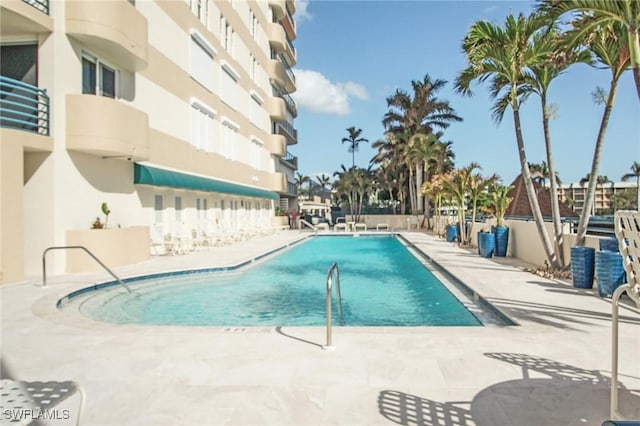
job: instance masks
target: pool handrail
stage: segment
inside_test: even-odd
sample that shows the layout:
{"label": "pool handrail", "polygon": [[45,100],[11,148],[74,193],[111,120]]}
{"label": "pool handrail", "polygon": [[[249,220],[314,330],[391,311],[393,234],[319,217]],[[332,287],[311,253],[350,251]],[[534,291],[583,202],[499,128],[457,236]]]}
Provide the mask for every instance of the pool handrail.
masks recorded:
{"label": "pool handrail", "polygon": [[332,299],[332,290],[333,276],[335,271],[336,292],[338,313],[338,315],[340,324],[344,324],[343,318],[342,307],[341,292],[340,288],[339,271],[338,263],[335,261],[329,269],[327,274],[326,295],[326,338],[327,336],[326,345],[321,346],[323,350],[333,350],[336,348],[332,344],[332,309],[331,305]]}
{"label": "pool handrail", "polygon": [[49,251],[54,250],[81,249],[89,255],[101,266],[120,284],[130,293],[132,292],[130,288],[114,273],[101,261],[90,251],[84,246],[53,246],[45,249],[42,256],[42,269],[43,275],[42,288],[47,287],[46,272],[46,255]]}

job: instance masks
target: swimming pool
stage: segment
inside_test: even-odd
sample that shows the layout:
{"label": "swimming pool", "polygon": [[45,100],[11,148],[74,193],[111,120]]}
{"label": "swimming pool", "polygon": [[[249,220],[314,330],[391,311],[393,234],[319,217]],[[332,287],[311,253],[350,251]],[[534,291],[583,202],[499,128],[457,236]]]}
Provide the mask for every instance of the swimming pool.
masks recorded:
{"label": "swimming pool", "polygon": [[[319,326],[325,323],[326,274],[329,267],[337,260],[340,270],[344,326],[481,326],[481,322],[436,276],[394,235],[353,237],[348,236],[316,236],[250,266],[231,271],[170,275],[130,282],[133,291],[130,295],[117,285],[83,296],[80,301],[80,311],[89,318],[106,322],[162,325],[273,326]],[[337,311],[334,306],[333,312],[335,324]]]}

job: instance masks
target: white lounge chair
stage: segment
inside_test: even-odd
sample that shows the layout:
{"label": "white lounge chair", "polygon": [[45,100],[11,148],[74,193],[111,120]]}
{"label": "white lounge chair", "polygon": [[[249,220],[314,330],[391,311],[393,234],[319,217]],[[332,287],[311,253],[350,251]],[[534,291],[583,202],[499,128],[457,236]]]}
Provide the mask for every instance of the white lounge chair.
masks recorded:
{"label": "white lounge chair", "polygon": [[339,223],[336,223],[334,226],[334,232],[337,232],[338,230],[342,230],[346,233],[348,229],[348,225],[346,223],[342,222]]}
{"label": "white lounge chair", "polygon": [[376,225],[376,231],[381,231],[379,230],[384,229],[388,231],[390,229],[388,224],[386,223],[381,223]]}
{"label": "white lounge chair", "polygon": [[617,211],[614,216],[615,230],[623,260],[623,264],[628,282],[620,286],[614,291],[612,298],[612,363],[610,409],[610,415],[612,419],[617,420],[622,418],[618,412],[618,321],[619,301],[625,292],[640,310],[640,211]]}
{"label": "white lounge chair", "polygon": [[353,228],[354,232],[358,232],[358,230],[365,231],[367,231],[367,227],[366,223],[355,223],[353,226]]}

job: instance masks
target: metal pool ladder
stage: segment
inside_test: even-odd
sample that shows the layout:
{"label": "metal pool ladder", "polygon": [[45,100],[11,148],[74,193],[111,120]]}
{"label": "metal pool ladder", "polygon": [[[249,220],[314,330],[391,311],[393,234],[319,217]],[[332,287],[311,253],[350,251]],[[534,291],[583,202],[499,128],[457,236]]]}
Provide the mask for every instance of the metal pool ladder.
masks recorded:
{"label": "metal pool ladder", "polygon": [[332,288],[333,278],[335,274],[336,291],[338,314],[340,324],[344,323],[343,319],[341,293],[340,289],[339,268],[337,262],[334,262],[332,266],[329,269],[327,274],[326,289],[326,320],[327,324],[326,329],[326,337],[327,335],[326,345],[321,346],[323,350],[335,350],[335,346],[332,345]]}
{"label": "metal pool ladder", "polygon": [[87,253],[90,256],[107,272],[121,285],[131,294],[131,289],[101,261],[90,251],[86,247],[82,246],[54,246],[48,248],[44,250],[42,257],[42,265],[43,279],[42,286],[44,289],[47,285],[46,272],[46,254],[51,250],[61,250],[76,249],[80,249]]}

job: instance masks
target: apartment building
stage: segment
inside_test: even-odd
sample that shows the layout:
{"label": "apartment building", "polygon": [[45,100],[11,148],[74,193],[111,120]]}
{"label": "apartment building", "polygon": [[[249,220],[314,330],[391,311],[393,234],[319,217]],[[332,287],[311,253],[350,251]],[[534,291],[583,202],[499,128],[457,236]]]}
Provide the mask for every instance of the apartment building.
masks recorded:
{"label": "apartment building", "polygon": [[[609,182],[602,184],[597,184],[595,193],[594,204],[592,210],[592,215],[598,215],[604,213],[611,214],[614,207],[612,200],[613,195],[620,192],[631,189],[637,189],[636,182]],[[570,184],[562,184],[558,189],[558,196],[561,201],[573,206],[574,210],[579,214],[582,212],[588,187],[587,183],[582,184],[578,183],[572,183]]]}
{"label": "apartment building", "polygon": [[[295,0],[104,0],[1,0],[0,5],[0,95],[0,282],[14,281],[41,274],[43,250],[53,246],[85,245],[100,251],[117,265],[135,262],[149,256],[149,239],[170,234],[270,227],[277,207],[295,203],[297,192],[293,183],[298,161],[286,149],[298,141],[295,126],[296,106],[289,94],[295,91],[296,51],[292,43],[296,36]],[[50,272],[86,270],[76,254],[64,249],[49,253],[46,264]],[[107,224],[107,230],[90,230],[96,220]],[[111,213],[105,215],[101,207],[104,202]]]}

